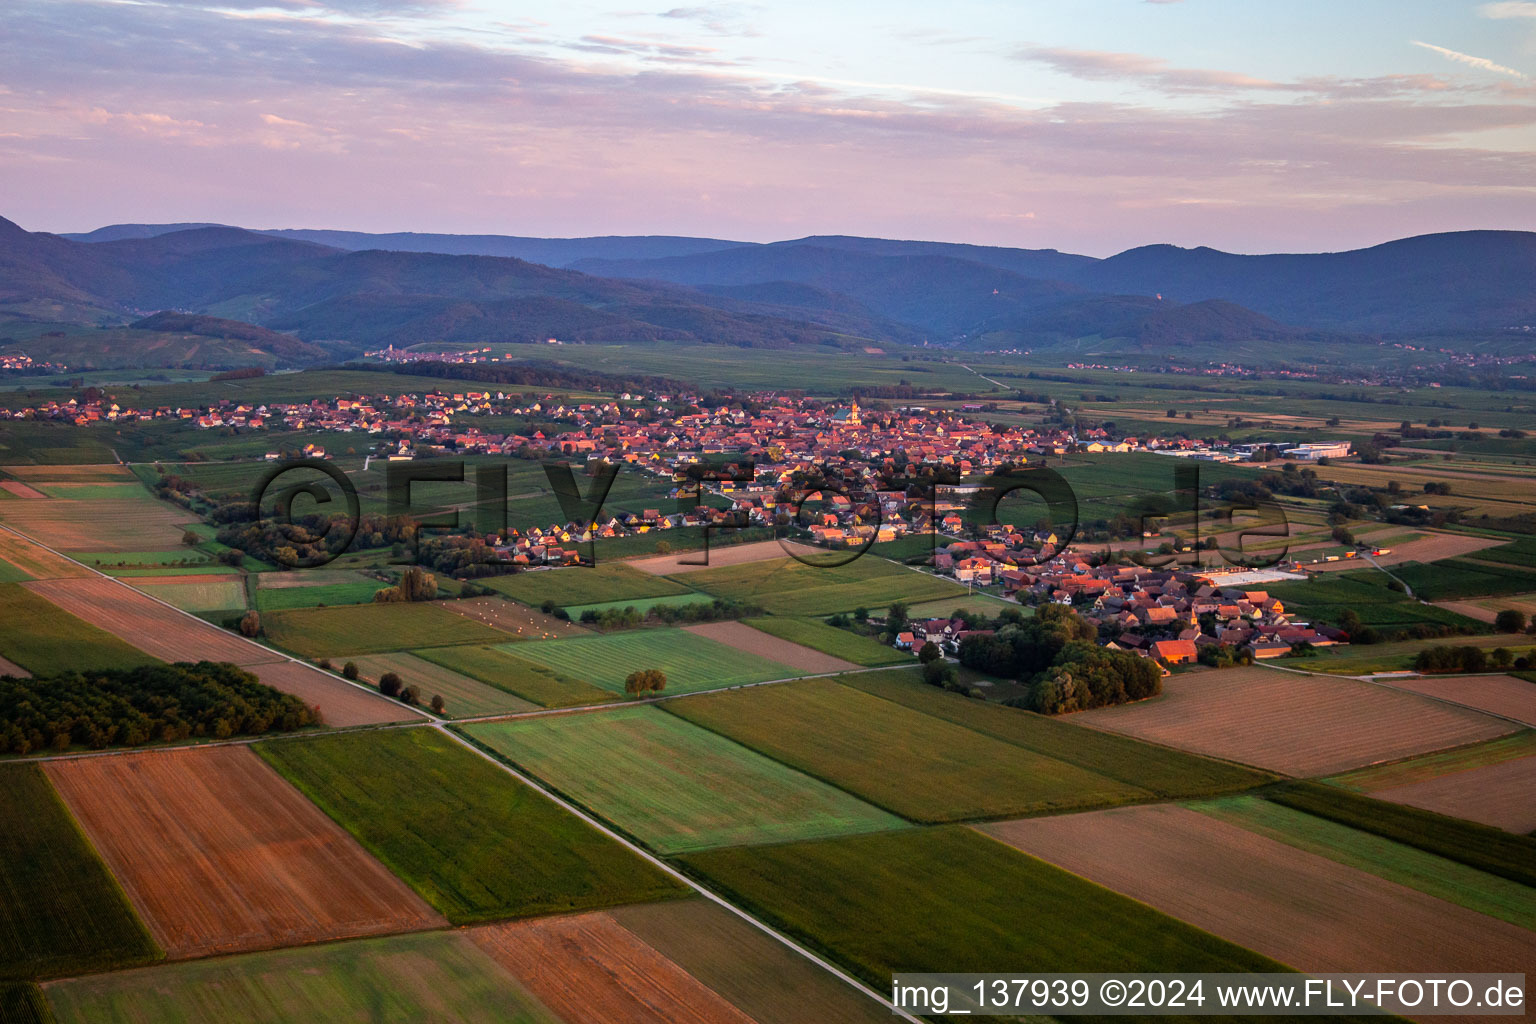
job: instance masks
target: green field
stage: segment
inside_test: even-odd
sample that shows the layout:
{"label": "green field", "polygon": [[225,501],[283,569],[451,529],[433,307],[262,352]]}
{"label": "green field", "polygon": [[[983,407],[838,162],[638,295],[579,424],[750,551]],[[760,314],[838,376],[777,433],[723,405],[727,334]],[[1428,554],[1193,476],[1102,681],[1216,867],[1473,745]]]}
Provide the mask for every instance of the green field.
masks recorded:
{"label": "green field", "polygon": [[891,1014],[878,1003],[714,902],[698,898],[618,907],[609,912],[621,925],[761,1024],[890,1024]]}
{"label": "green field", "polygon": [[752,627],[779,638],[800,644],[862,666],[877,666],[911,662],[911,655],[886,646],[873,639],[813,619],[767,616],[744,620]]}
{"label": "green field", "polygon": [[1432,563],[1410,563],[1393,568],[1392,573],[1413,589],[1415,596],[1428,600],[1443,600],[1524,593],[1532,588],[1532,568],[1525,566],[1496,565],[1465,559],[1446,559]]}
{"label": "green field", "polygon": [[148,962],[161,955],[118,885],[87,840],[39,767],[32,765],[0,766],[0,982],[66,975]]}
{"label": "green field", "polygon": [[681,895],[686,889],[532,789],[435,730],[420,728],[259,743],[258,752],[454,924],[594,908]]}
{"label": "green field", "polygon": [[55,1024],[55,1019],[40,988],[36,984],[28,982],[0,982],[0,1024]]}
{"label": "green field", "polygon": [[196,582],[165,584],[149,584],[138,588],[148,595],[182,610],[194,613],[220,611],[243,611],[246,606],[246,594],[243,582],[223,581],[219,582]]}
{"label": "green field", "polygon": [[371,603],[375,593],[387,585],[381,581],[363,578],[348,582],[320,584],[312,586],[258,587],[256,594],[256,607],[263,612],[330,606],[338,606]]}
{"label": "green field", "polygon": [[1005,610],[1014,610],[1026,615],[1032,613],[1028,606],[979,593],[949,599],[932,600],[913,605],[908,609],[912,618],[947,618],[956,610],[964,610],[974,616],[992,619]]}
{"label": "green field", "polygon": [[108,1021],[141,1024],[197,1024],[219,1021],[247,1024],[310,1024],[349,1021],[453,1021],[468,1024],[561,1024],[553,1015],[464,933],[430,932],[193,961],[156,968],[81,978],[49,986],[47,994],[59,1024],[97,1024]]}
{"label": "green field", "polygon": [[67,552],[67,557],[103,571],[125,569],[137,569],[154,568],[163,573],[168,569],[197,568],[216,564],[221,572],[227,573],[232,571],[230,567],[216,562],[194,548],[183,547],[174,550],[134,552],[97,552],[79,551]]}
{"label": "green field", "polygon": [[0,558],[0,583],[14,583],[28,580],[33,578],[20,568],[5,560]]}
{"label": "green field", "polygon": [[533,607],[539,607],[547,600],[560,607],[688,594],[691,588],[667,578],[651,574],[619,562],[603,561],[593,566],[522,572],[479,581],[493,589]]}
{"label": "green field", "polygon": [[1314,655],[1294,664],[1312,672],[1345,675],[1363,675],[1411,669],[1419,651],[1438,646],[1475,647],[1488,652],[1499,647],[1506,647],[1517,657],[1532,647],[1531,638],[1517,635],[1489,634],[1475,636],[1458,635],[1429,639],[1396,641],[1372,645],[1348,645],[1319,649]]}
{"label": "green field", "polygon": [[1417,848],[1253,796],[1237,796],[1191,804],[1193,809],[1249,830],[1464,907],[1530,929],[1536,929],[1536,889],[1464,865]]}
{"label": "green field", "polygon": [[1264,772],[1076,725],[1072,722],[973,699],[921,683],[916,670],[852,674],[839,678],[839,683],[1031,751],[1072,764],[1099,775],[1166,798],[1224,794],[1272,782],[1276,777]]}
{"label": "green field", "polygon": [[544,707],[570,707],[614,701],[620,698],[614,693],[591,685],[583,680],[519,658],[512,651],[521,649],[522,643],[500,646],[453,646],[423,649],[412,652],[421,658],[478,680]]}
{"label": "green field", "polygon": [[485,684],[475,679],[409,653],[394,652],[386,654],[360,655],[350,658],[360,669],[361,678],[376,685],[381,676],[391,671],[401,676],[402,685],[419,687],[422,705],[429,705],[432,697],[439,694],[445,700],[445,717],[462,718],[536,710],[537,705],[508,691]]}
{"label": "green field", "polygon": [[269,640],[302,656],[312,658],[383,652],[454,644],[497,643],[508,638],[505,633],[432,603],[380,603],[274,612],[261,617],[264,629]]}
{"label": "green field", "polygon": [[895,972],[1275,971],[1283,968],[1264,958],[970,830],[950,827],[910,830],[778,846],[719,850],[683,855],[682,863],[745,906],[819,950],[826,950],[877,989],[887,989]]}
{"label": "green field", "polygon": [[936,822],[1005,817],[1123,803],[1150,798],[1149,791],[827,680],[806,680],[795,683],[700,696],[661,704],[669,712],[728,737],[914,821]]}
{"label": "green field", "polygon": [[660,668],[667,676],[666,694],[674,694],[801,675],[796,670],[683,630],[666,628],[518,643],[515,656],[539,664],[561,674],[579,678],[613,693],[623,694],[625,677],[637,669]]}
{"label": "green field", "polygon": [[643,614],[655,607],[678,607],[696,604],[712,604],[715,599],[709,595],[695,592],[657,597],[608,601],[587,604],[566,606],[564,610],[573,619],[579,619],[584,612],[591,611],[599,613],[611,610],[621,611],[631,607]]}
{"label": "green field", "polygon": [[0,655],[37,675],[158,664],[156,659],[106,632],[66,612],[17,583],[0,583]]}
{"label": "green field", "polygon": [[468,726],[464,730],[476,740],[555,789],[660,852],[668,854],[726,845],[780,842],[902,827],[904,822],[841,791],[650,705]]}
{"label": "green field", "polygon": [[141,498],[153,501],[153,496],[148,493],[143,486],[130,477],[124,482],[113,483],[97,482],[68,482],[43,484],[38,489],[51,498],[70,500],[119,500]]}
{"label": "green field", "polygon": [[1298,782],[1286,784],[1264,795],[1280,805],[1410,846],[1529,887],[1536,886],[1536,837],[1514,835],[1486,826],[1403,805],[1385,802],[1322,783]]}
{"label": "green field", "polygon": [[880,613],[893,601],[902,600],[913,603],[963,596],[966,590],[956,583],[873,556],[863,556],[845,565],[829,568],[810,565],[790,557],[700,570],[681,576],[691,586],[717,597],[760,605],[772,614],[814,616],[854,610],[861,606]]}
{"label": "green field", "polygon": [[1389,580],[1385,574],[1372,570],[1328,573],[1304,582],[1285,582],[1266,585],[1266,591],[1283,603],[1288,613],[1320,624],[1337,625],[1346,611],[1355,611],[1363,624],[1382,630],[1397,630],[1420,623],[1469,627],[1481,632],[1487,629],[1485,625],[1449,610],[1421,603],[1387,587]]}

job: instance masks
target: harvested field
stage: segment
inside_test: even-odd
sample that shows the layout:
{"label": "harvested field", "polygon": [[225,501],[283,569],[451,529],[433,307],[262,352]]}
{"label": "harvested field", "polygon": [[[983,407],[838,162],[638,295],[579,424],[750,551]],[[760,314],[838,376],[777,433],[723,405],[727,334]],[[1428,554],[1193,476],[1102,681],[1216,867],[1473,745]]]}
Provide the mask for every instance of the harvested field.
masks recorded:
{"label": "harvested field", "polygon": [[30,678],[32,674],[24,668],[12,662],[0,657],[0,676],[9,676],[19,678]]}
{"label": "harvested field", "polygon": [[518,979],[567,1024],[753,1024],[752,1020],[604,913],[593,913],[479,927],[468,932],[471,940]]}
{"label": "harvested field", "polygon": [[282,660],[281,656],[214,626],[180,612],[111,579],[95,576],[87,578],[40,581],[24,585],[64,610],[165,661],[225,661],[245,665]]}
{"label": "harvested field", "polygon": [[1497,739],[1405,760],[1366,768],[1332,777],[1326,782],[1358,792],[1365,793],[1432,780],[1450,774],[1536,755],[1536,731],[1527,730]]}
{"label": "harvested field", "polygon": [[352,1024],[394,1022],[453,1022],[457,1024],[558,1024],[562,1023],[476,946],[464,932],[428,932],[192,961],[150,968],[76,978],[48,985],[45,993],[60,1024],[202,1024],[206,1022],[239,1022],[243,1024]]}
{"label": "harvested field", "polygon": [[[1412,561],[1426,563],[1465,555],[1503,544],[1504,540],[1462,534],[1430,533],[1420,539],[1393,546],[1389,554],[1375,557],[1375,561],[1384,566],[1392,566]],[[1338,562],[1317,564],[1308,568],[1319,571],[1337,571],[1350,568],[1363,568],[1359,559],[1342,559]]]}
{"label": "harvested field", "polygon": [[181,610],[191,612],[234,611],[243,610],[246,605],[246,593],[243,581],[238,577],[231,579],[226,576],[193,575],[135,578],[130,585],[137,589],[151,590],[155,597]]}
{"label": "harvested field", "polygon": [[474,752],[433,728],[331,734],[307,739],[258,743],[255,750],[455,924],[583,910],[684,895],[688,890],[634,854]]}
{"label": "harvested field", "polygon": [[1154,805],[983,826],[988,834],[1203,929],[1308,972],[1421,972],[1428,963],[1446,971],[1526,971],[1536,959],[1536,934],[1187,809],[1171,805]]}
{"label": "harvested field", "polygon": [[378,695],[299,662],[283,660],[246,666],[246,670],[256,675],[262,683],[295,696],[320,709],[325,724],[337,728],[422,719],[418,712],[397,701]]}
{"label": "harvested field", "polygon": [[483,579],[478,582],[527,605],[538,607],[548,600],[561,607],[604,601],[637,599],[687,593],[689,588],[677,582],[638,570],[623,562],[604,561],[592,566],[549,569],[521,572],[510,575]]}
{"label": "harvested field", "polygon": [[72,578],[92,575],[89,570],[8,530],[0,529],[0,558],[19,569],[33,579]]}
{"label": "harvested field", "polygon": [[463,674],[545,707],[570,707],[615,701],[621,699],[619,695],[541,665],[521,659],[511,652],[516,649],[516,643],[498,646],[455,646],[424,649],[413,653],[425,660]]}
{"label": "harvested field", "polygon": [[865,667],[912,663],[912,655],[882,644],[875,638],[858,634],[846,629],[835,627],[817,619],[765,616],[745,620],[746,624],[753,628],[792,643],[811,648],[824,654]]}
{"label": "harvested field", "polygon": [[767,633],[733,620],[685,626],[688,632],[705,637],[755,656],[768,659],[808,674],[832,673],[859,669],[859,665]]}
{"label": "harvested field", "polygon": [[1397,677],[1377,680],[1392,687],[1445,700],[1536,726],[1536,684],[1508,675]]}
{"label": "harvested field", "polygon": [[1118,803],[1149,798],[1147,790],[834,682],[823,679],[732,691],[664,702],[661,708],[916,822],[936,822],[1007,816]]}
{"label": "harvested field", "polygon": [[[372,655],[362,655],[349,659],[358,666],[362,678],[376,685],[383,673],[394,672],[400,676],[404,685],[419,687],[423,704],[428,704],[433,694],[444,697],[447,717],[459,718],[535,710],[539,705],[442,666],[407,653],[388,653]],[[332,659],[338,666],[345,659]]]}
{"label": "harvested field", "polygon": [[1324,775],[1504,735],[1517,729],[1516,725],[1472,711],[1351,679],[1321,677],[1258,667],[1176,675],[1164,680],[1163,696],[1138,703],[1078,713],[1073,722],[1300,777]]}
{"label": "harvested field", "polygon": [[98,551],[140,551],[154,549],[175,549],[180,543],[185,524],[196,518],[193,512],[156,501],[147,492],[141,497],[74,500],[56,499],[0,503],[0,517],[8,525],[45,545],[59,550]]}
{"label": "harvested field", "polygon": [[782,558],[790,551],[810,556],[828,554],[826,550],[808,545],[787,541],[782,544],[774,540],[731,545],[712,545],[707,556],[708,564],[696,564],[704,561],[705,554],[702,550],[682,552],[626,561],[626,565],[656,575],[674,575],[708,569]]}
{"label": "harvested field", "polygon": [[883,1006],[710,900],[695,898],[614,908],[607,914],[635,935],[761,1024],[890,1024],[891,1014]]}
{"label": "harvested field", "polygon": [[902,827],[904,822],[840,790],[650,705],[586,713],[528,718],[468,726],[465,731],[474,739],[580,804],[665,854],[717,846],[786,841]]}
{"label": "harvested field", "polygon": [[376,653],[441,645],[502,642],[507,636],[501,631],[451,612],[437,603],[377,603],[275,612],[262,617],[265,631],[273,642],[307,658]]}
{"label": "harvested field", "polygon": [[461,615],[511,634],[506,639],[549,639],[586,634],[587,630],[571,621],[564,620],[509,599],[498,597],[481,597],[442,602],[442,607]]}
{"label": "harvested field", "polygon": [[1370,796],[1488,825],[1523,835],[1536,830],[1536,755],[1449,774],[1436,779],[1373,790]]}
{"label": "harvested field", "polygon": [[32,499],[42,499],[48,497],[44,493],[20,481],[14,480],[0,480],[0,489],[21,498]]}
{"label": "harvested field", "polygon": [[48,762],[46,771],[169,955],[185,957],[434,927],[444,921],[334,823],[245,746],[223,746]]}
{"label": "harvested field", "polygon": [[666,693],[673,694],[797,676],[796,669],[737,650],[713,640],[678,628],[638,630],[519,644],[514,649],[516,656],[587,682],[616,694],[623,694],[625,677],[639,668],[657,668],[667,675]]}

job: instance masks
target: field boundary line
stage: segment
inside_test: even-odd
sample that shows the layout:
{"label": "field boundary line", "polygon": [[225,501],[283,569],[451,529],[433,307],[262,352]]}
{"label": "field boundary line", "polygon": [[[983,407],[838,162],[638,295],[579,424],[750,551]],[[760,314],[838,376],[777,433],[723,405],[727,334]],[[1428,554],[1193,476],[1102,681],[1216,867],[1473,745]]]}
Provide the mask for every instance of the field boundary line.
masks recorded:
{"label": "field boundary line", "polygon": [[515,778],[610,839],[618,843],[656,868],[741,919],[882,1005],[896,1016],[910,1024],[922,1024],[919,1020],[893,1004],[878,992],[836,966],[712,891],[674,867],[658,856],[608,826],[581,808],[548,789],[537,780],[489,753],[465,737],[458,734],[444,722],[432,722],[430,727],[449,737],[456,743]]}
{"label": "field boundary line", "polygon": [[[248,644],[257,649],[276,656],[278,660],[296,664],[320,673],[371,695],[380,700],[388,700],[371,687],[325,670],[309,662],[240,634],[225,630],[195,615],[134,587],[123,580],[104,573],[34,539],[6,524],[0,524],[0,528],[87,570],[94,576],[107,580],[138,596],[144,597],[204,626]],[[426,710],[401,703],[399,707],[433,722],[442,721]]]}

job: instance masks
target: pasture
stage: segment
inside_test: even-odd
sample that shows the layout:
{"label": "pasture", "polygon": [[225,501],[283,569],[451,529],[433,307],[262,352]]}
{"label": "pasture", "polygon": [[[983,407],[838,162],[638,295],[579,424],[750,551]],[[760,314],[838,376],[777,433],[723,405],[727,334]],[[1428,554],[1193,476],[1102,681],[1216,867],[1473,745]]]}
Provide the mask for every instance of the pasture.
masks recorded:
{"label": "pasture", "polygon": [[911,655],[886,646],[873,639],[825,623],[816,619],[766,616],[744,620],[750,627],[786,641],[814,649],[832,657],[866,667],[905,663],[911,661]]}
{"label": "pasture", "polygon": [[497,643],[507,639],[506,633],[452,612],[438,603],[418,602],[410,603],[377,603],[273,612],[262,617],[266,636],[275,644],[307,658],[377,653],[453,644]]}
{"label": "pasture", "polygon": [[429,932],[328,944],[179,963],[157,968],[90,976],[49,985],[45,992],[58,1024],[97,1024],[104,1021],[131,1021],[137,1024],[192,1024],[207,1021],[237,1021],[252,1024],[314,1024],[321,1021],[452,1021],[464,1024],[564,1024],[474,944],[465,932]]}
{"label": "pasture", "polygon": [[515,977],[564,1021],[570,1024],[755,1024],[747,1016],[602,911],[477,927],[466,933],[478,947]]}
{"label": "pasture", "polygon": [[666,694],[673,694],[795,676],[801,673],[785,665],[743,652],[679,628],[642,630],[517,644],[515,656],[617,694],[624,694],[624,679],[638,669],[661,669],[667,676]]}
{"label": "pasture", "polygon": [[546,600],[561,607],[686,594],[690,589],[683,584],[633,568],[626,563],[606,560],[590,566],[525,571],[478,581],[492,589],[532,607],[540,607]]}
{"label": "pasture", "polygon": [[714,567],[686,574],[687,584],[715,597],[759,605],[777,615],[820,616],[865,607],[878,612],[897,599],[913,603],[962,596],[966,590],[955,582],[917,571],[869,554],[837,567],[813,566],[789,557],[731,566]]}
{"label": "pasture", "polygon": [[596,687],[585,681],[519,658],[512,651],[520,649],[517,645],[492,646],[467,645],[424,649],[411,652],[422,659],[472,678],[544,707],[559,708],[608,702],[620,699],[616,693]]}
{"label": "pasture", "polygon": [[[394,672],[400,676],[404,685],[419,687],[423,704],[429,703],[432,695],[441,695],[445,700],[447,717],[461,718],[533,710],[537,704],[409,653],[359,655],[351,659],[358,667],[362,678],[376,685],[383,673]],[[343,659],[333,659],[338,666]]]}
{"label": "pasture", "polygon": [[776,926],[830,954],[878,990],[888,988],[891,975],[898,972],[1269,971],[1281,969],[1274,962],[961,826],[908,830],[803,843],[706,851],[682,856],[685,866]]}
{"label": "pasture", "polygon": [[1366,765],[1493,738],[1514,731],[1517,726],[1482,714],[1356,680],[1308,675],[1258,667],[1181,674],[1165,679],[1163,695],[1141,702],[1074,714],[1073,722],[1197,753],[1302,777],[1327,775]]}
{"label": "pasture", "polygon": [[666,710],[916,822],[940,822],[1036,813],[1147,799],[1149,791],[827,680],[806,680],[796,683],[699,696],[660,704]]}
{"label": "pasture", "polygon": [[901,827],[901,820],[813,778],[649,705],[473,725],[464,729],[474,739],[568,797],[664,854],[719,846],[786,841]]}
{"label": "pasture", "polygon": [[837,682],[1039,754],[1074,764],[1090,772],[1166,798],[1228,793],[1251,788],[1275,780],[1272,774],[1080,726],[1071,719],[1046,716],[967,697],[924,684],[913,669],[848,675]]}
{"label": "pasture", "polygon": [[442,919],[243,745],[52,761],[45,770],[145,918],[158,944],[173,958],[300,944],[327,939],[435,927]]}
{"label": "pasture", "polygon": [[1427,962],[1445,963],[1444,970],[1521,970],[1536,957],[1536,933],[1445,902],[1209,816],[1170,804],[993,824],[984,829],[1002,841],[1213,934],[1306,972],[1414,971]]}
{"label": "pasture", "polygon": [[161,955],[123,893],[37,765],[0,765],[0,982],[64,975],[145,963]]}
{"label": "pasture", "polygon": [[726,910],[703,898],[621,906],[607,912],[621,925],[749,1015],[758,1024],[889,1024],[891,1014],[882,1006]]}
{"label": "pasture", "polygon": [[337,734],[310,739],[258,744],[255,750],[454,924],[599,908],[622,903],[676,897],[686,889],[493,764],[432,729],[409,729],[370,733]]}
{"label": "pasture", "polygon": [[38,675],[58,672],[130,667],[156,663],[157,659],[131,646],[117,637],[63,610],[18,583],[0,583],[0,656]]}

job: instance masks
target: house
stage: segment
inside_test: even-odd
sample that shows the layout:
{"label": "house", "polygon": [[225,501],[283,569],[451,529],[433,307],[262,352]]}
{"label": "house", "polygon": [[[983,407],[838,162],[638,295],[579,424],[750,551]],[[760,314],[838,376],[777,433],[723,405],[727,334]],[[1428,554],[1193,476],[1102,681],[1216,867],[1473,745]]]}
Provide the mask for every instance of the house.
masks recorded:
{"label": "house", "polygon": [[1160,660],[1170,665],[1189,663],[1196,661],[1198,651],[1193,640],[1181,640],[1156,641],[1152,646],[1154,655]]}

